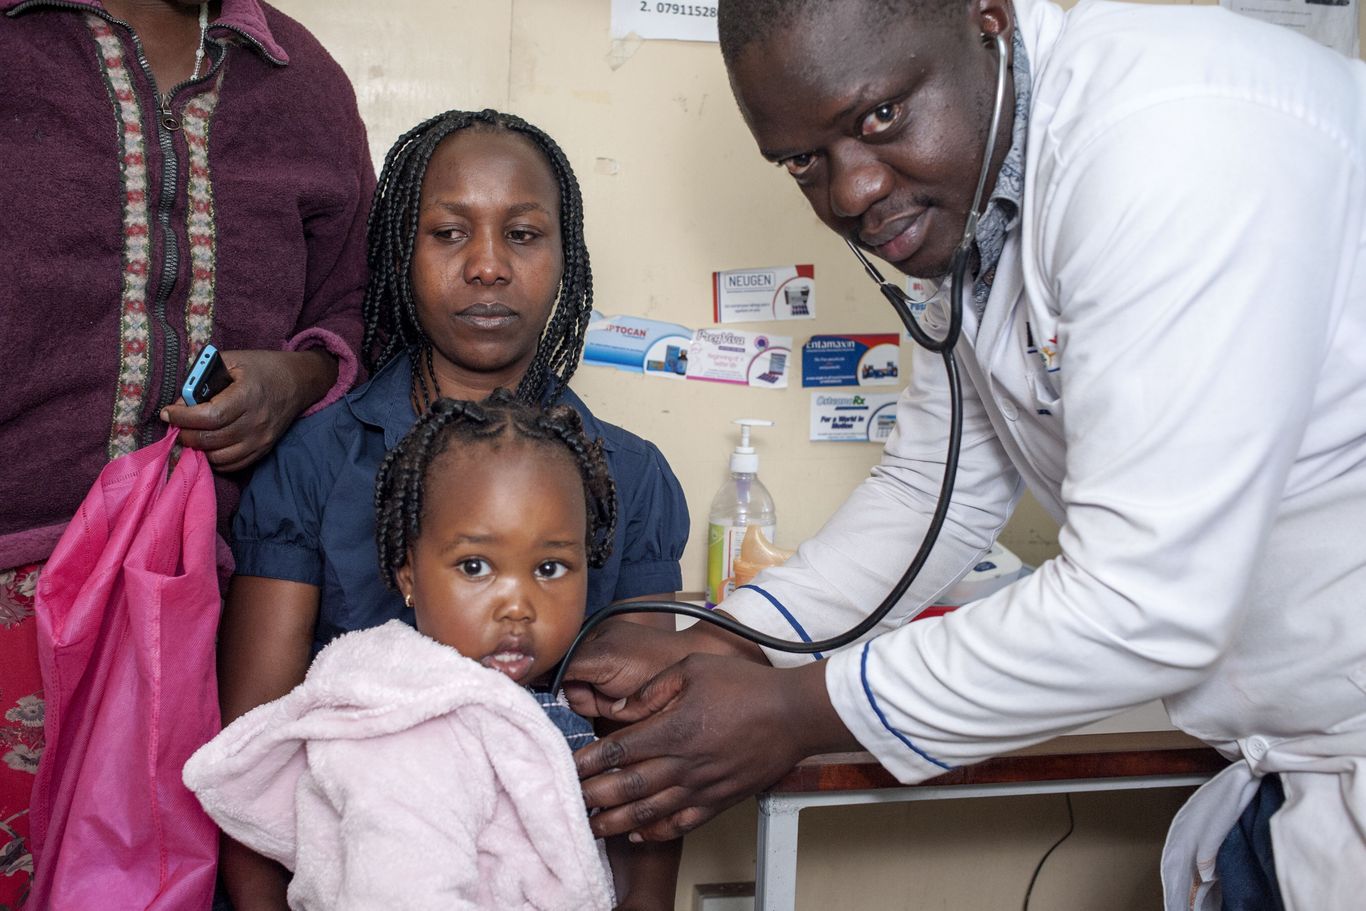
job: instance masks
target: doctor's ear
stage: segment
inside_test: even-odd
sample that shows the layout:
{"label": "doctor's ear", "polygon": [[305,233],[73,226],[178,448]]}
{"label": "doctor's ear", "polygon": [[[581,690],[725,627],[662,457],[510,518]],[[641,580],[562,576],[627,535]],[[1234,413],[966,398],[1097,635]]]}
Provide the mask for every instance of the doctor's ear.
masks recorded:
{"label": "doctor's ear", "polygon": [[973,16],[986,45],[990,47],[994,46],[994,38],[999,35],[1009,46],[1013,33],[1013,12],[1008,0],[973,0]]}

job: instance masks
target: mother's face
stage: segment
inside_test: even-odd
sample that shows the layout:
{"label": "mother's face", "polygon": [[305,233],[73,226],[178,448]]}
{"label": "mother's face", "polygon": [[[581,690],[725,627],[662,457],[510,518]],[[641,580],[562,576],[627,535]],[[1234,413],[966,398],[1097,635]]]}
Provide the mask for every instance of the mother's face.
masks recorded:
{"label": "mother's face", "polygon": [[[1005,1],[986,0],[958,17],[947,14],[932,22],[914,11],[891,18],[876,5],[859,2],[822,5],[741,51],[731,64],[731,81],[740,109],[765,157],[786,167],[826,226],[909,274],[928,278],[944,276],[967,219],[988,133],[997,69],[996,54],[979,38],[984,29],[1000,33],[1009,42],[1011,23]],[[1008,145],[1011,119],[1007,102],[988,191]]]}

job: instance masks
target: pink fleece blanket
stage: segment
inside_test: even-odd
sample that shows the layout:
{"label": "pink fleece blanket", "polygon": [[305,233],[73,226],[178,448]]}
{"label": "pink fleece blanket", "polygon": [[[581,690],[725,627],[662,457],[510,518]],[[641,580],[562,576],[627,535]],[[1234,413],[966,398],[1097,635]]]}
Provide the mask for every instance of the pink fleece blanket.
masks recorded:
{"label": "pink fleece blanket", "polygon": [[610,909],[613,901],[609,875],[592,836],[567,743],[530,694],[514,682],[395,620],[378,628],[344,635],[324,649],[296,690],[241,717],[193,755],[184,767],[184,781],[226,834],[294,871],[288,898],[292,909],[557,909]]}

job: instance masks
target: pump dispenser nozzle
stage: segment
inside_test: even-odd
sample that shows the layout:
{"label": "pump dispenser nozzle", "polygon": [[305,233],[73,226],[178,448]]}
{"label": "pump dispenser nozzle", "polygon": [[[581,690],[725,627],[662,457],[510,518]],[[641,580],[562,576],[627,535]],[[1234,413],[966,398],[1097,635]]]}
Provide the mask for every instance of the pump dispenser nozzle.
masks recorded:
{"label": "pump dispenser nozzle", "polygon": [[730,469],[732,473],[739,473],[752,474],[757,472],[759,462],[757,453],[751,445],[751,427],[773,427],[773,421],[761,419],[743,418],[732,421],[741,426],[741,442],[734,450],[730,459]]}

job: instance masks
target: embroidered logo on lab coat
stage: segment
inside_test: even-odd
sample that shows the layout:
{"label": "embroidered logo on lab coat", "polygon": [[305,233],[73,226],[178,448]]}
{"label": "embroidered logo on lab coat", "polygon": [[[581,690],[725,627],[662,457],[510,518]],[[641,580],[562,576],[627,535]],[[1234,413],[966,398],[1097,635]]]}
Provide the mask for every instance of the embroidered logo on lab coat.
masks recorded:
{"label": "embroidered logo on lab coat", "polygon": [[[1060,370],[1060,354],[1058,347],[1056,334],[1041,343],[1037,342],[1031,323],[1025,321],[1027,355],[1036,355],[1044,372],[1031,378],[1030,382],[1035,388],[1036,393],[1053,401],[1057,400],[1056,384],[1049,378]],[[1036,414],[1051,417],[1054,413],[1052,407],[1036,407]]]}
{"label": "embroidered logo on lab coat", "polygon": [[1031,324],[1026,320],[1026,334],[1027,352],[1038,355],[1046,371],[1050,373],[1057,372],[1060,368],[1056,334],[1049,338],[1042,344],[1036,343]]}

